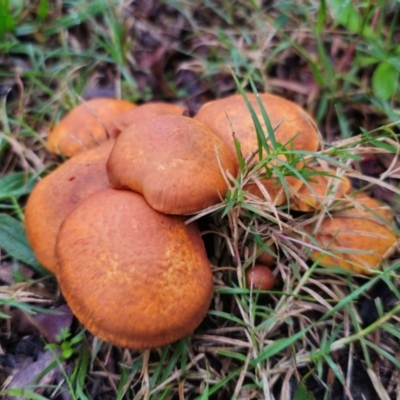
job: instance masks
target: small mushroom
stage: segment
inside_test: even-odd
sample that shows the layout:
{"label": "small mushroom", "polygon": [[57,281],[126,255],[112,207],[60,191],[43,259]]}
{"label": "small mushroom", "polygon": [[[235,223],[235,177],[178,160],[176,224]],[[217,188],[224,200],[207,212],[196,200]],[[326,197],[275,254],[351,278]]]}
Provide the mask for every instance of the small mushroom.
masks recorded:
{"label": "small mushroom", "polygon": [[[221,139],[227,143],[233,153],[237,154],[233,139],[233,133],[240,143],[243,157],[246,158],[258,148],[257,136],[252,117],[244,99],[240,94],[209,102],[202,106],[194,118],[209,125]],[[275,129],[275,138],[280,144],[287,145],[288,150],[292,147],[297,150],[317,151],[320,143],[320,135],[312,118],[297,104],[275,95],[265,93],[259,95],[272,125]],[[249,92],[247,96],[255,111],[268,140],[268,135],[264,120],[255,95]]]}
{"label": "small mushroom", "polygon": [[28,199],[25,211],[25,223],[28,240],[39,262],[54,274],[56,271],[56,263],[54,254],[56,239],[60,226],[67,215],[84,199],[99,191],[110,187],[106,172],[106,163],[115,141],[110,140],[91,150],[81,153],[67,161],[49,174],[36,185]]}
{"label": "small mushroom", "polygon": [[176,115],[184,115],[185,109],[181,106],[164,102],[150,102],[139,106],[132,110],[124,113],[115,118],[114,122],[118,129],[122,131],[132,124],[139,121],[159,115],[169,114]]}
{"label": "small mushroom", "polygon": [[[289,200],[291,209],[297,211],[308,212],[322,209],[324,204],[328,202],[333,202],[343,197],[351,191],[351,181],[346,177],[339,178],[335,176],[335,170],[331,169],[327,169],[320,167],[309,168],[309,172],[316,172],[310,176],[310,180],[305,184],[303,181],[301,186],[297,191],[293,191]],[[325,174],[329,173],[331,176]]]}
{"label": "small mushroom", "polygon": [[252,288],[260,290],[270,290],[274,285],[274,276],[270,268],[264,265],[258,264],[247,268],[246,271],[246,285],[248,288]]}
{"label": "small mushroom", "polygon": [[[340,267],[353,272],[363,274],[369,274],[380,267],[382,261],[391,255],[397,243],[397,236],[392,225],[392,216],[389,208],[382,205],[375,200],[362,193],[354,196],[349,207],[341,211],[332,212],[329,216],[325,216],[322,220],[305,226],[305,230],[308,234],[304,239],[312,244],[311,251],[312,258],[324,267]],[[315,249],[315,241],[321,250]]]}
{"label": "small mushroom", "polygon": [[227,146],[206,124],[184,116],[168,115],[161,115],[143,120],[131,125],[120,134],[117,140],[107,163],[107,171],[112,186],[117,189],[129,189],[142,194],[151,207],[158,211],[168,214],[180,214],[193,213],[218,203],[225,195],[228,189],[224,174],[227,170],[234,177],[237,170],[236,159]]}
{"label": "small mushroom", "polygon": [[116,137],[119,132],[113,121],[117,116],[133,109],[137,106],[129,101],[107,98],[96,98],[84,102],[80,104],[65,115],[49,134],[47,144],[48,150],[56,154],[60,154],[67,157],[71,157],[81,152],[95,147],[104,141]]}
{"label": "small mushroom", "polygon": [[256,259],[257,264],[261,264],[266,266],[269,267],[273,266],[276,263],[277,259],[277,248],[273,241],[274,240],[269,239],[264,242],[264,246],[269,249],[269,251],[263,250]]}
{"label": "small mushroom", "polygon": [[118,346],[136,349],[147,349],[169,344],[190,334],[201,322],[206,314],[213,295],[213,278],[202,240],[194,224],[186,225],[181,217],[162,214],[152,209],[141,195],[130,191],[107,189],[92,196],[79,204],[68,216],[62,224],[57,240],[56,251],[58,263],[58,277],[63,294],[75,315],[88,330],[102,339]]}

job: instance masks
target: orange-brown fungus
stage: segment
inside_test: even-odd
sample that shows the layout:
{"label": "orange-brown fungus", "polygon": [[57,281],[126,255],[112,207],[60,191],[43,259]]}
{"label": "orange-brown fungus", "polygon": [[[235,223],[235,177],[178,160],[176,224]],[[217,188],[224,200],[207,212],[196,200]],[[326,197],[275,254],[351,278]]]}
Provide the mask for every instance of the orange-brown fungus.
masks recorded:
{"label": "orange-brown fungus", "polygon": [[109,139],[116,137],[119,132],[113,121],[119,115],[135,108],[137,106],[129,101],[107,98],[98,98],[83,102],[66,114],[49,134],[47,146],[50,151],[54,153],[63,155],[67,157],[71,157],[81,152],[92,148]]}
{"label": "orange-brown fungus", "polygon": [[52,272],[56,272],[56,265],[54,252],[57,235],[61,224],[65,218],[79,202],[97,192],[110,187],[106,172],[106,163],[114,143],[114,139],[102,144],[94,149],[81,153],[67,161],[40,181],[33,190],[28,200],[25,211],[25,222],[27,237],[39,262]]}
{"label": "orange-brown fungus", "polygon": [[234,177],[236,173],[236,160],[225,143],[205,124],[187,117],[172,115],[160,115],[155,117],[143,120],[131,125],[120,134],[112,151],[107,165],[107,169],[110,181],[113,187],[119,189],[127,188],[142,194],[151,207],[158,211],[168,214],[183,214],[196,212],[219,202],[225,195],[228,188],[224,175],[227,170]]}
{"label": "orange-brown fungus", "polygon": [[272,272],[268,267],[264,265],[260,265],[256,264],[254,267],[250,267],[246,269],[246,285],[248,288],[252,287],[259,290],[270,290],[274,285],[274,276]]}
{"label": "orange-brown fungus", "polygon": [[150,207],[141,195],[130,191],[107,189],[88,198],[72,211],[63,223],[57,240],[56,251],[58,262],[58,276],[62,291],[73,312],[87,329],[102,339],[118,346],[136,349],[154,348],[171,343],[192,333],[206,315],[213,293],[212,273],[199,232],[194,225],[185,225],[181,217],[165,215],[157,212]]}
{"label": "orange-brown fungus", "polygon": [[[379,268],[383,259],[387,258],[392,252],[397,242],[397,237],[392,224],[392,216],[389,208],[382,205],[375,200],[363,194],[355,195],[348,208],[342,211],[334,212],[312,225],[307,225],[304,230],[313,237],[321,250],[312,249],[312,257],[323,267],[340,267],[356,273],[369,274],[375,269]],[[314,248],[313,241],[306,236],[306,240],[312,243]]]}
{"label": "orange-brown fungus", "polygon": [[288,200],[292,193],[294,193],[299,190],[302,185],[302,181],[296,177],[288,176],[285,178],[286,184],[286,188],[280,183],[278,178],[262,179],[259,182],[265,190],[267,195],[261,190],[257,183],[253,181],[247,184],[242,188],[250,194],[262,199],[272,202],[275,206],[279,206],[288,202]]}
{"label": "orange-brown fungus", "polygon": [[[222,140],[228,144],[232,152],[236,154],[233,138],[233,132],[240,143],[244,159],[257,149],[258,144],[253,119],[242,95],[234,95],[225,98],[209,102],[202,107],[194,118],[208,124]],[[273,127],[277,127],[275,134],[276,139],[280,144],[287,145],[288,150],[292,147],[296,150],[316,151],[320,143],[320,136],[312,119],[303,109],[294,103],[278,96],[265,93],[259,95]],[[255,95],[250,92],[247,96],[256,112],[268,140],[267,130]]]}
{"label": "orange-brown fungus", "polygon": [[270,249],[268,250],[270,251],[264,251],[258,256],[256,260],[257,264],[261,264],[270,267],[274,264],[276,263],[277,254],[277,250],[276,246],[271,239],[264,242],[264,246],[265,246]]}
{"label": "orange-brown fungus", "polygon": [[114,119],[114,123],[120,131],[122,131],[135,122],[139,122],[144,119],[150,118],[159,115],[171,114],[174,115],[184,115],[185,109],[178,105],[162,102],[150,102],[139,106],[132,110],[122,114]]}
{"label": "orange-brown fungus", "polygon": [[[330,204],[343,197],[351,191],[351,183],[349,179],[345,177],[335,177],[335,170],[331,169],[325,169],[321,167],[314,167],[309,169],[317,174],[312,174],[306,184],[302,182],[302,186],[297,191],[293,191],[290,200],[290,208],[293,210],[307,212],[322,209],[324,205]],[[327,173],[331,176],[318,174],[319,172]]]}

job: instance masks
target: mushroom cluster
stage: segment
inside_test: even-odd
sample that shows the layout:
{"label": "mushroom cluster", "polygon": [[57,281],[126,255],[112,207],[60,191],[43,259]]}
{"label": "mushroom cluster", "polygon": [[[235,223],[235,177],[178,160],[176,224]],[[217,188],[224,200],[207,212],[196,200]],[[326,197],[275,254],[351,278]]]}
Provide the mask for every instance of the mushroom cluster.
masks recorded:
{"label": "mushroom cluster", "polygon": [[[26,228],[28,239],[39,261],[57,276],[62,292],[75,315],[91,332],[104,340],[123,347],[139,349],[153,348],[173,342],[193,332],[207,313],[213,294],[213,277],[203,241],[195,223],[185,224],[185,216],[222,202],[228,191],[229,177],[237,177],[240,168],[232,133],[240,142],[243,158],[250,158],[256,154],[257,136],[246,102],[240,95],[206,103],[193,118],[186,117],[182,107],[164,103],[150,103],[139,106],[122,100],[100,99],[84,102],[65,116],[49,135],[48,150],[70,158],[38,183],[29,197],[25,212]],[[321,261],[321,265],[336,265],[358,272],[368,272],[379,265],[380,260],[394,244],[396,236],[383,219],[390,220],[390,215],[364,196],[359,205],[352,205],[315,225],[307,225],[303,230],[328,252],[313,251],[311,256]],[[347,179],[334,179],[335,171],[301,163],[298,167],[308,169],[313,178],[306,182],[295,176],[286,176],[284,183],[274,175],[247,182],[244,188],[248,194],[299,212],[307,212],[323,209],[328,201],[356,199],[351,194],[351,185]],[[261,99],[275,129],[276,141],[286,149],[313,152],[320,146],[320,136],[311,117],[294,103],[270,94],[261,94]],[[368,228],[359,228],[356,232],[376,232],[379,236],[362,246],[375,256],[372,262],[362,256],[346,257],[346,263],[337,260],[341,247],[357,246],[348,231],[349,224],[355,227],[360,220],[368,220]],[[263,290],[270,288],[274,281],[272,272],[259,265],[246,273],[248,285]],[[259,118],[263,122],[256,95],[247,94]]]}
{"label": "mushroom cluster", "polygon": [[221,201],[229,188],[223,174],[236,175],[236,159],[226,145],[205,123],[183,116],[183,108],[163,103],[151,103],[140,106],[117,100],[97,99],[81,104],[64,117],[49,135],[48,148],[56,153],[71,157],[37,184],[29,197],[25,211],[27,237],[39,261],[58,278],[62,292],[75,315],[90,331],[104,340],[123,347],[139,349],[158,347],[175,341],[190,334],[201,322],[208,310],[213,294],[213,279],[209,261],[198,229],[194,223],[187,225],[183,214],[197,211]]}

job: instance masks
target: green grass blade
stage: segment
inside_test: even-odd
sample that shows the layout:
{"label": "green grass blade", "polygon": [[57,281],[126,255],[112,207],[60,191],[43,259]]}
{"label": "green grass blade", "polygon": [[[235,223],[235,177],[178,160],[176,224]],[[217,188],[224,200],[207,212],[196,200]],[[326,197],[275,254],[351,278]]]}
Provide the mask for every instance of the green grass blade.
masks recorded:
{"label": "green grass blade", "polygon": [[27,175],[26,173],[22,172],[15,172],[6,175],[0,178],[0,201],[11,198],[19,198],[20,196],[29,194],[34,186],[36,182],[32,174]]}
{"label": "green grass blade", "polygon": [[28,243],[25,233],[24,225],[19,221],[7,214],[0,214],[0,243],[3,248],[8,254],[17,259],[34,268],[38,272],[44,275],[48,275],[50,273],[43,268],[37,260]]}
{"label": "green grass blade", "polygon": [[[277,149],[279,144],[276,140],[275,133],[268,115],[264,105],[259,96],[258,92],[252,79],[250,78],[249,77],[249,82],[254,93],[263,118],[264,122],[266,126],[269,139],[271,143],[271,146],[274,151]],[[265,137],[264,133],[263,131],[262,136]]]}
{"label": "green grass blade", "polygon": [[267,154],[270,154],[270,149],[267,143],[261,124],[253,107],[241,85],[237,77],[232,73],[233,78],[237,87],[247,106],[251,115],[255,128],[257,136],[258,144],[258,152],[260,161],[263,157],[263,148]]}

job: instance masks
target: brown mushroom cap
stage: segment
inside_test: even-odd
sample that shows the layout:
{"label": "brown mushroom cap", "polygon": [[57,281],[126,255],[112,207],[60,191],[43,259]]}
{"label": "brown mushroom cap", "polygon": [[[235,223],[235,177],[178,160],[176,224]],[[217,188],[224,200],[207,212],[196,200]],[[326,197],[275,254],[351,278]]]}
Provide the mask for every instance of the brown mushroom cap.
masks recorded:
{"label": "brown mushroom cap", "polygon": [[[309,170],[317,173],[310,176],[310,179],[307,183],[308,185],[301,181],[302,185],[297,191],[293,191],[290,200],[290,207],[292,210],[299,211],[308,212],[322,209],[324,204],[328,202],[335,201],[343,197],[351,191],[351,182],[347,177],[335,178],[335,170],[331,169],[327,169],[320,167],[314,167]],[[333,176],[317,174],[320,172],[328,173]]]}
{"label": "brown mushroom cap", "polygon": [[277,255],[276,257],[277,252],[277,248],[273,241],[274,240],[269,239],[264,242],[264,246],[268,247],[270,251],[271,252],[265,251],[264,251],[258,256],[256,260],[257,264],[261,264],[270,267],[275,264],[277,260]]}
{"label": "brown mushroom cap", "polygon": [[62,291],[74,314],[91,332],[106,341],[122,347],[141,349],[158,347],[173,342],[190,334],[203,320],[212,299],[213,289],[212,273],[200,235],[194,225],[185,225],[181,217],[164,215],[152,209],[139,194],[128,191],[107,189],[88,198],[72,211],[63,223],[57,240],[58,276]]}
{"label": "brown mushroom cap", "polygon": [[[218,136],[228,144],[232,152],[236,154],[232,134],[234,133],[241,144],[241,150],[244,158],[248,157],[254,150],[257,150],[257,137],[252,118],[244,99],[241,95],[235,95],[209,102],[202,106],[194,118],[208,124],[215,132]],[[292,139],[292,144],[294,149],[299,150],[316,151],[320,143],[320,136],[313,120],[303,109],[294,103],[278,96],[266,93],[259,95],[266,110],[273,128],[281,122],[279,126],[275,131],[276,140],[282,144],[286,144]],[[260,110],[257,101],[256,96],[252,93],[248,93],[247,96],[255,110],[259,120],[268,139],[267,130]]]}
{"label": "brown mushroom cap", "polygon": [[185,110],[184,108],[178,105],[162,102],[150,102],[139,106],[132,110],[122,114],[114,119],[114,123],[120,131],[122,131],[132,124],[139,121],[159,115],[169,114],[176,115],[183,115]]}
{"label": "brown mushroom cap", "polygon": [[290,197],[292,193],[296,193],[301,187],[303,183],[299,178],[291,176],[285,177],[286,185],[286,190],[280,182],[278,178],[275,177],[267,179],[261,179],[260,183],[268,193],[269,199],[267,198],[255,182],[251,182],[247,184],[243,187],[244,190],[253,195],[262,199],[270,200],[275,206],[279,206],[288,202],[288,198]]}
{"label": "brown mushroom cap", "polygon": [[96,98],[81,103],[64,116],[49,134],[47,146],[49,151],[69,157],[97,146],[102,142],[111,138],[115,138],[119,132],[113,121],[119,115],[135,108],[137,106],[130,102],[122,100],[107,98]]}
{"label": "brown mushroom cap", "polygon": [[[373,199],[363,194],[355,195],[351,207],[339,212],[334,212],[329,216],[324,217],[322,221],[314,226],[309,225],[305,227],[305,231],[314,237],[320,248],[329,253],[312,249],[312,258],[318,261],[322,267],[333,267],[337,266],[356,273],[371,274],[373,270],[379,268],[382,260],[390,256],[397,242],[397,236],[392,227],[392,218],[389,208],[383,206]],[[307,237],[305,241],[311,241]]]}
{"label": "brown mushroom cap", "polygon": [[183,214],[195,212],[208,207],[217,203],[224,197],[227,191],[227,184],[223,175],[223,171],[229,171],[232,175],[236,174],[236,159],[223,141],[217,137],[209,127],[203,123],[183,116],[167,115],[160,115],[133,124],[120,134],[112,151],[107,164],[108,176],[113,187],[119,189],[127,188],[142,194],[151,207],[158,211],[168,214]]}
{"label": "brown mushroom cap", "polygon": [[40,181],[34,188],[28,200],[25,210],[25,222],[27,237],[39,262],[54,274],[56,271],[56,264],[54,252],[57,235],[61,224],[65,218],[79,202],[97,192],[110,187],[106,172],[106,162],[115,141],[111,140],[91,150],[81,153],[67,161]]}
{"label": "brown mushroom cap", "polygon": [[274,285],[274,276],[271,270],[267,266],[263,265],[256,264],[256,265],[250,267],[246,269],[246,285],[248,288],[252,287],[259,290],[270,290]]}

